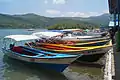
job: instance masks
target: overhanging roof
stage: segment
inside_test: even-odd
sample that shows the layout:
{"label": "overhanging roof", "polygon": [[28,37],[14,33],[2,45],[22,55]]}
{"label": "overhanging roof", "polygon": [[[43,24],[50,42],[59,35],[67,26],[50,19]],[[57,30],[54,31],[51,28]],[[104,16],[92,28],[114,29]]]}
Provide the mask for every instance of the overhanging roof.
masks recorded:
{"label": "overhanging roof", "polygon": [[39,39],[39,37],[32,35],[11,35],[3,37],[6,38],[12,39],[16,41],[20,41],[27,40]]}
{"label": "overhanging roof", "polygon": [[111,14],[115,12],[113,11],[117,11],[116,10],[117,3],[116,5],[117,0],[108,0],[109,7],[109,11]]}
{"label": "overhanging roof", "polygon": [[112,14],[115,12],[120,14],[120,0],[108,0],[109,8],[109,12]]}

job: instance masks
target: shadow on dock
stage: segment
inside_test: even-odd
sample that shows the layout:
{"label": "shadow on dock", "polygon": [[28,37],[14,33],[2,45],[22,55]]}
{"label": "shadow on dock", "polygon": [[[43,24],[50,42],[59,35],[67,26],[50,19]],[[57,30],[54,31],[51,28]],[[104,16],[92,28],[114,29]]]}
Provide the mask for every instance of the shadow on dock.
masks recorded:
{"label": "shadow on dock", "polygon": [[89,67],[102,68],[104,66],[102,64],[96,63],[92,63],[79,61],[75,61],[75,62],[70,65],[73,66],[82,66]]}

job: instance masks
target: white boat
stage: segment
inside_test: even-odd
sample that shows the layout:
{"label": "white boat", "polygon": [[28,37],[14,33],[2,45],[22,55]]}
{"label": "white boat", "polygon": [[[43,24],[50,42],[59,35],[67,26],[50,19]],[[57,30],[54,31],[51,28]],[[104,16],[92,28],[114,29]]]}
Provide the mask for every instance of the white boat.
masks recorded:
{"label": "white boat", "polygon": [[102,40],[109,39],[108,35],[107,37],[105,37],[107,36],[103,37],[100,35],[89,35],[85,33],[77,31],[72,32],[74,31],[67,31],[57,32],[53,32],[47,31],[49,32],[38,32],[31,34],[34,35],[35,35],[41,38],[41,37],[48,38],[53,38],[53,37],[57,39],[71,41],[79,41],[77,42],[81,41],[79,42],[87,41],[91,41]]}
{"label": "white boat", "polygon": [[46,31],[44,32],[36,32],[31,35],[37,36],[41,38],[41,37],[48,38],[59,36],[64,34],[60,32],[58,32]]}
{"label": "white boat", "polygon": [[34,29],[30,28],[32,29],[28,29],[28,31],[34,31]]}
{"label": "white boat", "polygon": [[79,55],[76,55],[64,54],[58,53],[60,54],[51,52],[41,50],[33,49],[35,48],[25,46],[25,43],[32,42],[30,41],[34,42],[35,39],[39,39],[39,37],[31,35],[8,35],[10,36],[5,36],[4,39],[3,44],[4,42],[4,47],[2,49],[3,53],[6,53],[4,54],[12,58],[26,62],[37,64],[38,64],[44,67],[45,68],[58,71],[59,72],[65,71],[64,70],[65,68],[69,66],[69,64],[70,64],[74,61],[79,57],[82,55],[77,56]]}

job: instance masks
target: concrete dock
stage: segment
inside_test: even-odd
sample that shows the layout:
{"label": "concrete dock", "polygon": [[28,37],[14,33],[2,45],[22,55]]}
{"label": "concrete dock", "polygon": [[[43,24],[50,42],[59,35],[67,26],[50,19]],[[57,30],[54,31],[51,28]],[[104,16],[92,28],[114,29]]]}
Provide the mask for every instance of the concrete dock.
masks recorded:
{"label": "concrete dock", "polygon": [[115,67],[114,54],[113,48],[111,48],[106,55],[106,62],[104,68],[104,80],[114,80],[115,72]]}

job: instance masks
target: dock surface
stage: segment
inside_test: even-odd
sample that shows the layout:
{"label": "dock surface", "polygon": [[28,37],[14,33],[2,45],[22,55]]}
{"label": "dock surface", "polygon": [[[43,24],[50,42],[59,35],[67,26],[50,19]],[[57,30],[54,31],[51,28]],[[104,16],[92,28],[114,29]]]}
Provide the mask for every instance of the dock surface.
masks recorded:
{"label": "dock surface", "polygon": [[115,61],[114,57],[115,51],[114,53],[113,48],[111,48],[106,55],[106,61],[105,59],[106,62],[104,68],[104,80],[115,80],[113,78],[115,75],[115,63],[114,59]]}

